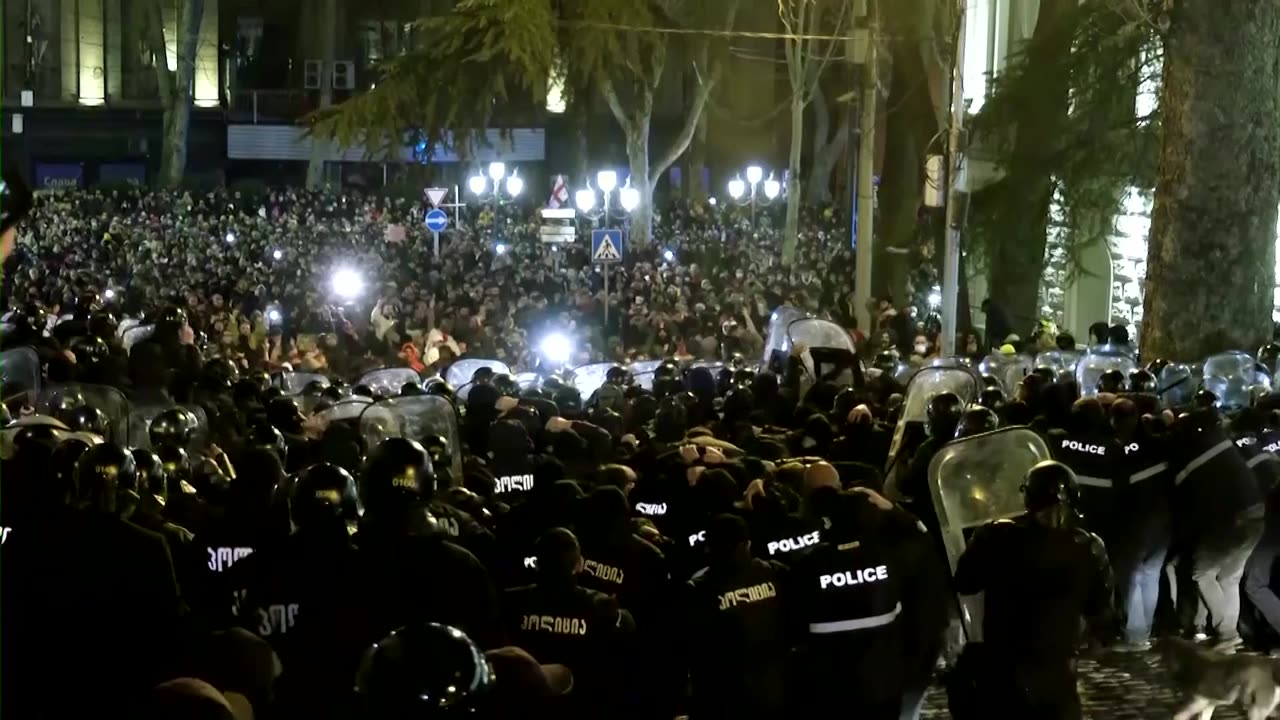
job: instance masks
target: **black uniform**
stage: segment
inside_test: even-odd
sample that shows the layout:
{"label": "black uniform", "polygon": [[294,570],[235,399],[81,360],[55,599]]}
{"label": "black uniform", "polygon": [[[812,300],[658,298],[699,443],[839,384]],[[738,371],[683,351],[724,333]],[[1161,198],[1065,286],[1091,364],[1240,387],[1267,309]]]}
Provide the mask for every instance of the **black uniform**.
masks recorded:
{"label": "black uniform", "polygon": [[989,717],[1048,718],[1080,718],[1081,710],[1076,690],[1073,660],[1079,638],[1079,619],[1106,617],[1111,593],[1105,550],[1100,539],[1082,529],[1043,527],[1027,515],[1013,521],[999,521],[978,530],[960,559],[954,576],[956,590],[965,596],[985,592],[983,635],[988,664],[984,677],[990,683],[983,694],[993,706]]}
{"label": "black uniform", "polygon": [[1076,509],[1083,515],[1085,527],[1109,544],[1113,540],[1120,519],[1117,512],[1118,496],[1126,479],[1124,472],[1124,450],[1114,438],[1097,433],[1070,433],[1062,431],[1050,431],[1048,441],[1053,458],[1074,470],[1080,490],[1080,499]]}
{"label": "black uniform", "polygon": [[631,618],[612,598],[600,592],[581,587],[570,581],[557,584],[545,583],[510,589],[503,593],[504,628],[513,644],[526,650],[541,662],[565,664],[575,677],[574,702],[578,718],[605,717],[615,714],[619,704],[611,691],[618,686],[618,636],[633,629]]}
{"label": "black uniform", "polygon": [[786,569],[782,564],[753,558],[744,564],[702,569],[689,581],[684,618],[688,625],[684,640],[693,685],[691,714],[695,718],[772,718],[785,716],[785,676],[791,644],[785,623],[784,606]]}

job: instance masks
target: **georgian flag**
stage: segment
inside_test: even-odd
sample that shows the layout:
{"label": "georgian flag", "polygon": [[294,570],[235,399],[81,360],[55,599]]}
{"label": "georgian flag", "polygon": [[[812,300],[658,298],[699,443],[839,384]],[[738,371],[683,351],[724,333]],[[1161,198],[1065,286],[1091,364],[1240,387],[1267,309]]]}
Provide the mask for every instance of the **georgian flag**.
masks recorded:
{"label": "georgian flag", "polygon": [[554,183],[552,192],[548,202],[548,208],[560,208],[567,204],[569,200],[569,193],[563,175],[557,175]]}

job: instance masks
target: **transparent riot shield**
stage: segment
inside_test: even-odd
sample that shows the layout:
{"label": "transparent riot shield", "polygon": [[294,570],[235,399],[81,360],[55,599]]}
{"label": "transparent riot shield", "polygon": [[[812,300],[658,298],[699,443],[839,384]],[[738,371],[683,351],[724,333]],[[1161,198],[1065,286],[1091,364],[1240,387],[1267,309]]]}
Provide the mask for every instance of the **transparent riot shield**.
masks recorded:
{"label": "transparent riot shield", "polygon": [[837,385],[848,386],[855,384],[855,377],[852,367],[853,363],[859,362],[855,345],[849,333],[834,322],[813,318],[803,318],[793,321],[787,328],[788,336],[785,351],[789,352],[794,345],[802,343],[810,350],[807,356],[801,356],[808,377],[815,380],[832,375],[838,368],[842,371],[830,379]]}
{"label": "transparent riot shield", "polygon": [[765,335],[765,342],[761,365],[779,371],[785,367],[785,359],[790,350],[790,338],[787,330],[793,322],[810,317],[809,313],[794,307],[785,305],[776,309],[770,318]]}
{"label": "transparent riot shield", "polygon": [[364,406],[359,418],[359,431],[367,449],[371,449],[386,439],[397,437],[407,438],[420,442],[429,436],[438,435],[446,440],[452,460],[451,476],[459,481],[462,477],[462,454],[456,413],[452,404],[446,399],[435,396],[414,396],[390,399]]}
{"label": "transparent riot shield", "polygon": [[653,391],[654,375],[656,368],[664,361],[660,360],[647,360],[635,362],[628,366],[628,370],[633,376],[634,382],[637,386],[649,391]]}
{"label": "transparent riot shield", "polygon": [[1162,369],[1158,378],[1158,395],[1162,406],[1168,408],[1182,407],[1190,403],[1199,385],[1195,370],[1186,364],[1172,363]]}
{"label": "transparent riot shield", "polygon": [[541,382],[541,378],[537,373],[529,372],[515,374],[514,378],[521,390],[525,390],[539,386]]}
{"label": "transparent riot shield", "polygon": [[174,408],[181,408],[191,413],[196,418],[196,427],[193,439],[186,449],[192,452],[203,450],[208,445],[209,435],[209,422],[203,408],[193,404],[180,404],[171,403],[136,405],[129,409],[128,431],[129,447],[151,449],[149,430],[151,422],[164,411]]}
{"label": "transparent riot shield", "polygon": [[390,397],[397,396],[405,383],[421,383],[421,377],[413,369],[405,367],[398,368],[387,368],[370,372],[361,376],[355,385],[364,385],[370,387],[375,393]]}
{"label": "transparent riot shield", "polygon": [[604,383],[608,370],[616,366],[616,364],[607,362],[583,366],[573,370],[570,384],[576,388],[583,398],[590,398]]}
{"label": "transparent riot shield", "polygon": [[1254,358],[1245,352],[1231,351],[1211,356],[1205,360],[1203,367],[1203,387],[1217,395],[1219,407],[1226,410],[1238,410],[1250,405],[1250,387],[1254,384],[1255,364]]}
{"label": "transparent riot shield", "polygon": [[979,390],[978,381],[969,370],[961,368],[922,368],[912,376],[906,388],[903,405],[891,444],[886,466],[886,477],[890,477],[890,486],[895,484],[889,470],[896,464],[899,454],[913,449],[924,439],[924,428],[929,402],[936,395],[948,392],[955,393],[966,406],[975,401]]}
{"label": "transparent riot shield", "polygon": [[43,389],[38,395],[35,406],[37,413],[56,417],[58,409],[81,406],[88,406],[96,408],[106,416],[108,424],[105,440],[125,445],[130,437],[130,403],[119,389],[111,386],[81,383],[69,383]]}
{"label": "transparent riot shield", "polygon": [[0,353],[0,383],[5,401],[25,393],[32,401],[41,389],[41,363],[34,349],[27,347],[18,347]]}
{"label": "transparent riot shield", "polygon": [[135,318],[130,318],[126,317],[121,319],[117,328],[117,336],[122,339],[127,332],[132,329],[142,325],[142,320]]}
{"label": "transparent riot shield", "polygon": [[365,409],[374,403],[371,399],[360,396],[350,396],[336,403],[319,414],[325,425],[336,422],[351,421],[357,421]]}
{"label": "transparent riot shield", "polygon": [[[955,441],[943,446],[929,466],[929,483],[950,567],[953,574],[973,529],[997,520],[1016,517],[1024,513],[1021,489],[1026,472],[1037,463],[1051,459],[1050,451],[1038,434],[1026,428],[1012,427]],[[970,642],[980,640],[982,609],[980,596],[960,597],[965,628]]]}
{"label": "transparent riot shield", "polygon": [[1053,368],[1058,375],[1070,374],[1073,378],[1082,355],[1074,351],[1067,351],[1055,349],[1039,353],[1035,359],[1035,367],[1045,366]]}
{"label": "transparent riot shield", "polygon": [[147,325],[135,326],[124,333],[121,340],[123,348],[127,351],[131,351],[133,346],[151,337],[154,331],[154,325]]}
{"label": "transparent riot shield", "polygon": [[66,425],[55,418],[44,415],[37,414],[19,418],[0,431],[0,459],[8,460],[13,458],[14,452],[13,441],[18,431],[25,427],[46,426],[53,428],[55,438],[60,442],[69,437],[77,436],[78,434],[72,433]]}
{"label": "transparent riot shield", "polygon": [[1111,370],[1119,370],[1127,376],[1137,368],[1136,362],[1131,354],[1125,349],[1110,345],[1099,345],[1090,348],[1077,364],[1076,377],[1081,397],[1091,397],[1097,394],[1097,384],[1103,374]]}
{"label": "transparent riot shield", "polygon": [[1000,353],[993,353],[982,360],[978,369],[981,375],[990,374],[998,379],[1006,396],[1013,397],[1014,393],[1022,379],[1033,370],[1032,357],[1019,354],[1008,355]]}
{"label": "transparent riot shield", "polygon": [[299,395],[307,385],[313,382],[319,382],[327,388],[331,383],[328,378],[322,374],[316,373],[284,371],[273,375],[273,383],[282,390],[285,395]]}
{"label": "transparent riot shield", "polygon": [[447,383],[457,389],[471,382],[475,371],[486,368],[490,369],[496,374],[511,374],[511,369],[507,364],[495,359],[465,358],[454,362],[446,372],[444,378]]}

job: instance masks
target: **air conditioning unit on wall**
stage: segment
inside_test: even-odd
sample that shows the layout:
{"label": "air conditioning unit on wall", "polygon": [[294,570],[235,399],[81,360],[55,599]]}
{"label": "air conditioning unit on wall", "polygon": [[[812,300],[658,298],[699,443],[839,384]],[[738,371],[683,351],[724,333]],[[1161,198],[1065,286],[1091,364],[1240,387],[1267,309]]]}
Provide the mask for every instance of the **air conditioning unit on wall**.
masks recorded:
{"label": "air conditioning unit on wall", "polygon": [[319,90],[321,85],[324,61],[313,59],[306,59],[304,65],[304,89],[313,90]]}
{"label": "air conditioning unit on wall", "polygon": [[355,67],[353,61],[338,61],[333,64],[332,88],[340,90],[353,90],[355,86]]}

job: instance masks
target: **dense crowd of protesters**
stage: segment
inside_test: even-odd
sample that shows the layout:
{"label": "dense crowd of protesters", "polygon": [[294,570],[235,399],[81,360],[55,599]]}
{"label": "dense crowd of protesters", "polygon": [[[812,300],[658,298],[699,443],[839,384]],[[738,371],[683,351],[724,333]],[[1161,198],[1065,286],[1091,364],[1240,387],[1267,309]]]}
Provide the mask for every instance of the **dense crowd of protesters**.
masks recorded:
{"label": "dense crowd of protesters", "polygon": [[[679,202],[656,212],[652,243],[627,246],[623,263],[612,267],[609,298],[604,297],[603,267],[589,263],[589,225],[582,222],[576,243],[553,246],[540,243],[538,209],[502,204],[496,225],[491,204],[464,208],[458,227],[442,233],[439,259],[423,222],[424,202],[352,191],[316,193],[292,189],[253,194],[219,190],[208,193],[115,189],[49,194],[39,198],[3,292],[10,308],[35,300],[52,313],[67,312],[86,289],[115,296],[109,305],[132,316],[173,303],[188,307],[194,329],[221,354],[261,362],[345,371],[363,365],[381,365],[394,356],[432,363],[444,352],[503,359],[513,366],[530,366],[538,337],[550,328],[578,337],[576,362],[679,356],[720,359],[740,350],[757,357],[770,310],[786,302],[853,327],[852,256],[842,218],[832,209],[805,209],[794,267],[783,269],[780,221],[761,210],[754,225],[741,208]],[[354,300],[335,297],[330,280],[338,269],[349,269],[366,282],[363,294]]]}

